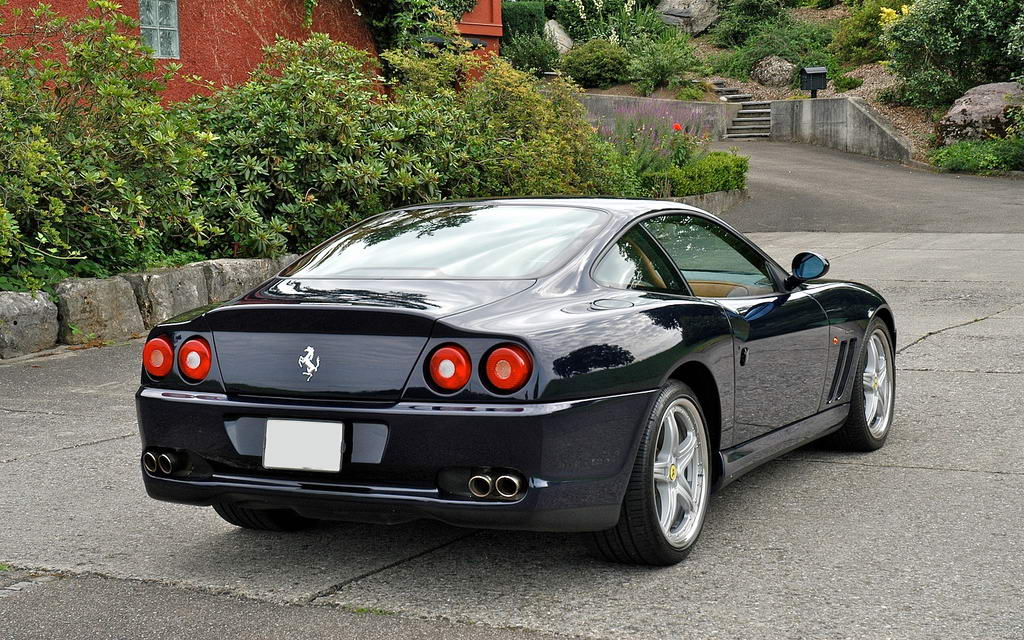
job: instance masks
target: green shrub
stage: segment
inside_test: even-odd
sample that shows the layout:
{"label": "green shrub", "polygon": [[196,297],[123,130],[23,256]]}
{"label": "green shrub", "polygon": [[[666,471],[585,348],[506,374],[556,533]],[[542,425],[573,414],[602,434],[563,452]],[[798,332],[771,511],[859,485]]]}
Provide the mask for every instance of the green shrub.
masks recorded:
{"label": "green shrub", "polygon": [[767,21],[776,20],[785,16],[785,3],[781,0],[730,0],[722,8],[720,19],[712,29],[712,39],[716,44],[726,47],[735,47],[743,44],[758,28],[760,24]]}
{"label": "green shrub", "polygon": [[838,93],[843,93],[859,87],[863,85],[864,79],[853,77],[846,75],[837,75],[833,80],[833,88]]}
{"label": "green shrub", "polygon": [[956,172],[989,173],[998,173],[1008,171],[1024,171],[1024,138],[1010,137],[1009,138],[980,141],[964,141],[936,149],[930,155],[931,162],[937,166]]}
{"label": "green shrub", "polygon": [[193,207],[193,177],[209,137],[192,118],[172,116],[160,104],[161,89],[177,67],[169,66],[167,74],[158,74],[154,60],[132,32],[138,25],[111,2],[90,2],[87,17],[74,22],[59,17],[45,6],[20,16],[12,12],[0,17],[4,30],[25,34],[16,47],[0,46],[0,289],[48,287],[68,275],[103,276],[115,271],[143,268],[180,249],[202,247],[216,232]]}
{"label": "green shrub", "polygon": [[678,197],[745,188],[749,159],[732,153],[715,151],[702,156],[686,165],[669,169],[666,173],[666,177],[671,187],[672,197]]}
{"label": "green shrub", "polygon": [[[800,68],[808,66],[825,66],[829,68],[831,77],[838,75],[838,67],[833,57],[827,50],[827,45],[831,41],[832,33],[829,27],[784,18],[760,23],[743,45],[712,60],[712,65],[718,73],[740,79],[747,79],[754,65],[765,57],[774,55],[782,57]],[[794,84],[797,79],[794,74]]]}
{"label": "green shrub", "polygon": [[628,55],[623,47],[610,41],[597,39],[575,47],[564,55],[561,62],[561,69],[584,88],[605,88],[625,82],[627,78]]}
{"label": "green shrub", "polygon": [[[383,99],[376,86],[379,81],[368,55],[316,33],[304,42],[280,41],[268,49],[266,58],[247,83],[194,102],[190,107],[218,139],[201,174],[197,202],[207,216],[230,231],[224,242],[238,243],[242,254],[254,255],[307,249],[351,222],[390,207],[437,199],[513,195],[613,193],[629,188],[614,166],[614,149],[596,137],[572,88],[563,81],[546,82],[543,94],[536,79],[511,68],[507,61],[495,59],[475,78],[462,72],[480,58],[463,50],[383,53],[401,80],[390,99]],[[452,89],[458,79],[461,91]]]}
{"label": "green shrub", "polygon": [[922,107],[946,106],[969,88],[976,85],[1006,80],[1024,73],[1024,3],[1001,0],[917,0],[911,7],[909,14],[894,21],[884,32],[882,42],[891,52],[891,69],[902,78],[903,84],[893,97],[899,101]]}
{"label": "green shrub", "polygon": [[880,19],[882,7],[896,9],[910,0],[865,0],[849,17],[841,21],[828,50],[841,62],[852,65],[861,65],[885,59],[888,55],[881,42],[882,29]]}
{"label": "green shrub", "polygon": [[688,36],[680,32],[668,34],[660,39],[638,45],[629,60],[627,71],[630,80],[643,95],[649,95],[657,88],[668,85],[672,80],[682,79],[685,73],[692,70],[699,64]]}
{"label": "green shrub", "polygon": [[510,38],[517,35],[538,36],[543,35],[543,28],[546,21],[544,3],[539,1],[520,0],[512,2],[503,2],[502,7],[502,19],[504,31],[504,38]]}
{"label": "green shrub", "polygon": [[685,101],[703,101],[708,91],[708,87],[702,82],[694,82],[687,81],[683,82],[676,82],[669,85],[676,90],[675,99]]}
{"label": "green shrub", "polygon": [[501,54],[515,69],[530,73],[541,71],[551,71],[558,63],[559,53],[558,49],[549,39],[542,35],[530,35],[518,34],[509,39],[503,39]]}

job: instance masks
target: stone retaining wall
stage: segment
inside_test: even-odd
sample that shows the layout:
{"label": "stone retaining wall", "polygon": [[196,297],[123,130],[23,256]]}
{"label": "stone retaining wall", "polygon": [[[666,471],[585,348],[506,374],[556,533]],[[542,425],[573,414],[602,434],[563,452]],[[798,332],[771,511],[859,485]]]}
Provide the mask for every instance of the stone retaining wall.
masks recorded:
{"label": "stone retaining wall", "polygon": [[771,102],[771,140],[814,144],[839,150],[902,163],[910,162],[912,154],[912,147],[908,140],[861,98],[849,97],[775,101]]}
{"label": "stone retaining wall", "polygon": [[625,118],[634,117],[655,118],[666,123],[666,127],[675,122],[685,125],[697,126],[700,130],[694,133],[703,133],[715,139],[721,139],[725,134],[727,128],[740,109],[738,104],[722,102],[699,102],[585,93],[580,98],[587,111],[587,117],[595,126],[613,129],[615,117]]}
{"label": "stone retaining wall", "polygon": [[204,261],[183,266],[140,273],[129,273],[109,278],[74,278],[63,281],[57,286],[55,302],[44,292],[30,293],[0,292],[0,359],[11,358],[53,347],[57,344],[82,344],[95,340],[120,340],[143,334],[148,328],[195,308],[232,299],[248,292],[299,257],[291,255],[278,259],[224,259]]}

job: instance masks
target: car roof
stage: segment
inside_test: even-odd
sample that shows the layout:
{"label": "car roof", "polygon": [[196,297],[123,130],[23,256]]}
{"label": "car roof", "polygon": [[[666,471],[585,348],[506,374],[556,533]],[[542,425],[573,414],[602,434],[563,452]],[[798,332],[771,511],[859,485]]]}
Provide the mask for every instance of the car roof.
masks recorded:
{"label": "car roof", "polygon": [[551,197],[526,197],[484,198],[443,201],[400,208],[396,210],[412,210],[420,208],[431,208],[441,206],[457,206],[467,204],[513,204],[523,206],[553,206],[570,204],[576,206],[598,209],[608,213],[616,223],[624,223],[651,212],[667,210],[683,210],[692,211],[724,223],[720,218],[696,207],[672,200],[602,197],[572,196],[553,196]]}

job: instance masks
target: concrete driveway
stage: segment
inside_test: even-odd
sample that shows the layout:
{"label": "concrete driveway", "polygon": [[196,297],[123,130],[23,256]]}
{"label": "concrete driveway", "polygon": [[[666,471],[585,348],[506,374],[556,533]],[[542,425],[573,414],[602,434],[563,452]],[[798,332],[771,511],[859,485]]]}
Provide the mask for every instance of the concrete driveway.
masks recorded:
{"label": "concrete driveway", "polygon": [[818,250],[832,258],[832,277],[862,280],[888,296],[898,316],[898,414],[886,448],[871,454],[839,454],[812,444],[749,475],[714,497],[702,539],[683,565],[657,570],[608,564],[588,556],[578,536],[463,530],[427,522],[392,527],[339,524],[288,536],[240,531],[222,522],[211,510],[155,502],[145,497],[138,471],[139,442],[132,412],[141,342],[0,363],[0,561],[13,566],[0,574],[0,636],[5,638],[134,637],[161,630],[193,637],[539,637],[543,634],[616,638],[1024,638],[1024,466],[1024,234],[842,233],[770,232],[751,236],[786,265],[797,250]]}

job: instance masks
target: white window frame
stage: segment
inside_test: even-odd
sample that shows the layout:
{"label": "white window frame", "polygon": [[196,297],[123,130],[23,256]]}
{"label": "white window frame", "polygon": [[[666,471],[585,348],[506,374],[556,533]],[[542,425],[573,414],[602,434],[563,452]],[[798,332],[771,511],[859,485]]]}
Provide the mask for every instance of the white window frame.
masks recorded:
{"label": "white window frame", "polygon": [[[146,43],[145,35],[148,30],[156,34],[155,45],[150,47],[154,50],[154,57],[160,59],[180,59],[180,52],[181,46],[179,24],[178,0],[139,0],[140,32],[143,43]],[[167,3],[173,6],[174,10],[173,19],[173,26],[159,25],[159,12],[161,3]],[[173,32],[174,50],[166,52],[160,49],[161,37],[163,32]],[[150,24],[146,23],[146,16],[143,6],[150,3],[155,7],[156,24]]]}

